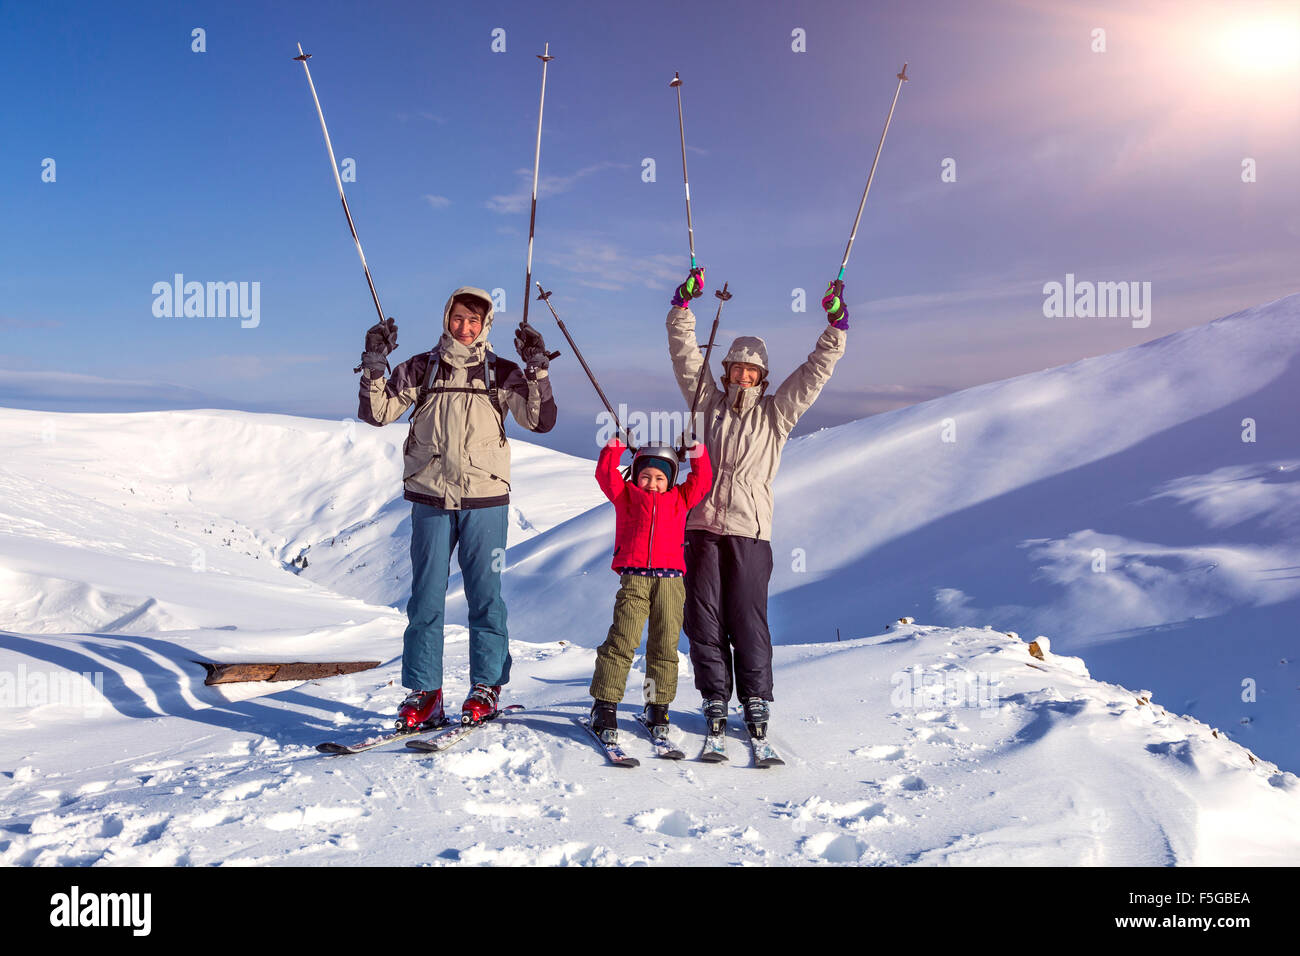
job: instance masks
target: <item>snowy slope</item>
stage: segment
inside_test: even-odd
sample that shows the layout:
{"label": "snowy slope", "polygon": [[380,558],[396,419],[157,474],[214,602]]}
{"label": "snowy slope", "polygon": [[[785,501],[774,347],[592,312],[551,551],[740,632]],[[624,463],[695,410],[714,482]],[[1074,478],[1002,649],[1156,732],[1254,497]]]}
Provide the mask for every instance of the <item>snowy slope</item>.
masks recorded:
{"label": "snowy slope", "polygon": [[[791,441],[777,478],[770,616],[776,643],[818,642],[862,635],[862,623],[907,614],[946,625],[988,625],[1051,636],[1062,650],[1083,654],[1096,674],[1134,686],[1153,687],[1177,709],[1237,730],[1254,748],[1288,767],[1300,770],[1300,699],[1296,639],[1300,611],[1300,294],[1126,350],[971,389]],[[513,549],[506,591],[515,628],[599,643],[613,603],[607,544],[612,541],[612,509],[606,506]],[[869,327],[851,335],[850,348],[871,346]],[[1242,442],[1244,419],[1256,422],[1257,441]]]}
{"label": "snowy slope", "polygon": [[[409,592],[409,504],[401,498],[402,447],[406,425],[397,423],[378,429],[360,424],[217,410],[123,414],[66,414],[0,409],[0,446],[6,450],[0,486],[0,627],[25,631],[221,626],[226,597],[217,595],[208,607],[204,588],[189,588],[196,572],[215,572],[235,590],[247,586],[256,594],[269,582],[274,593],[315,584],[375,605],[403,603]],[[515,439],[511,440],[515,483],[508,542],[516,544],[605,500],[591,479],[592,463]],[[298,582],[279,573],[301,555],[309,562]],[[136,582],[168,579],[161,591]]]}
{"label": "snowy slope", "polygon": [[[1300,857],[1300,782],[1200,723],[1139,699],[1136,692],[1090,679],[1081,660],[1051,655],[1037,662],[1022,641],[991,630],[904,626],[856,641],[777,649],[778,682],[789,700],[838,700],[821,719],[778,706],[774,741],[789,761],[784,769],[754,770],[734,729],[729,766],[654,760],[648,742],[627,730],[627,747],[644,761],[636,771],[610,768],[572,717],[583,708],[594,652],[573,644],[518,645],[512,696],[530,708],[437,756],[394,748],[351,757],[325,757],[311,749],[318,740],[366,733],[400,700],[396,665],[239,704],[194,702],[175,675],[154,674],[150,682],[172,692],[148,702],[125,685],[108,688],[109,705],[92,719],[74,707],[44,708],[26,715],[32,730],[0,730],[0,864],[556,864],[994,864],[1037,865],[1294,864]],[[689,750],[699,747],[702,720],[690,710],[673,711],[680,738]],[[70,658],[112,657],[109,638],[62,642]],[[466,646],[462,628],[448,651],[452,670],[464,672]],[[75,744],[56,731],[76,727]]]}

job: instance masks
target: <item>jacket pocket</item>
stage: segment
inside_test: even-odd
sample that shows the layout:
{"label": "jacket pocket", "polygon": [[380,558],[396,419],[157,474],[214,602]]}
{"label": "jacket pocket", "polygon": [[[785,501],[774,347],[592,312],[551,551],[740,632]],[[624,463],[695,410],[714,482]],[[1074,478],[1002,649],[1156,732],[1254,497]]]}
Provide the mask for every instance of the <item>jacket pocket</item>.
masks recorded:
{"label": "jacket pocket", "polygon": [[[738,480],[735,486],[736,490],[740,492],[744,506],[744,513],[743,518],[748,520],[745,522],[753,527],[755,537],[761,537],[765,518],[765,513],[761,506],[762,488],[750,480]],[[741,509],[732,512],[738,517],[742,517],[738,513]]]}
{"label": "jacket pocket", "polygon": [[413,430],[408,433],[403,452],[404,463],[403,474],[403,482],[421,473],[432,461],[441,457],[434,450],[432,443],[420,441]]}
{"label": "jacket pocket", "polygon": [[494,436],[493,438],[473,444],[467,450],[468,459],[470,466],[493,480],[502,481],[509,490],[510,460],[510,450],[506,442]]}

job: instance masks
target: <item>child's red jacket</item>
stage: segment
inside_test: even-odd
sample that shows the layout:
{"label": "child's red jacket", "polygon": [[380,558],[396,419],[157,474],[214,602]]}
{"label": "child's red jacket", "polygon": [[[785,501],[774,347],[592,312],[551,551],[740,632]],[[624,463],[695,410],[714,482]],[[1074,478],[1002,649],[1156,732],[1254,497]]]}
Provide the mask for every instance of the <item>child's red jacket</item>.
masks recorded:
{"label": "child's red jacket", "polygon": [[675,569],[685,572],[683,548],[687,512],[708,494],[712,486],[713,474],[707,451],[702,443],[697,443],[698,457],[691,458],[691,471],[685,481],[663,493],[646,492],[622,475],[617,464],[626,446],[615,437],[602,451],[597,463],[596,478],[603,492],[614,503],[616,511],[616,543],[611,567],[615,570],[624,567]]}

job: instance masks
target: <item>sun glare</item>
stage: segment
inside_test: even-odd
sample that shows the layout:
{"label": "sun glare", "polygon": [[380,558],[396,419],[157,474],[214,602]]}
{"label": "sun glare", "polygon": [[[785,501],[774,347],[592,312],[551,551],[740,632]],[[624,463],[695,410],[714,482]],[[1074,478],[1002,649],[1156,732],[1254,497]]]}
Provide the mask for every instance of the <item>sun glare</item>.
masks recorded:
{"label": "sun glare", "polygon": [[1265,73],[1300,72],[1300,13],[1287,17],[1277,17],[1243,20],[1225,25],[1216,38],[1216,45],[1220,53],[1232,67],[1244,71]]}

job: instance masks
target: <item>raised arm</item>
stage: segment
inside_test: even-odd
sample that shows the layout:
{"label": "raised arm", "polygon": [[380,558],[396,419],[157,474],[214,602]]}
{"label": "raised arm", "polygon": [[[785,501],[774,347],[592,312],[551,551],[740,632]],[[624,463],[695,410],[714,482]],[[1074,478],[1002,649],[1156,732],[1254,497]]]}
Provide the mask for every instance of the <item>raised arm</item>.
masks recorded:
{"label": "raised arm", "polygon": [[399,364],[388,379],[371,369],[364,370],[360,379],[358,419],[374,426],[381,426],[397,420],[416,399],[428,368],[430,353],[421,353]]}
{"label": "raised arm", "polygon": [[787,434],[793,429],[798,420],[814,402],[830,377],[835,366],[845,352],[847,332],[832,325],[827,325],[818,338],[814,349],[803,363],[784,380],[775,393],[773,407],[781,430]]}
{"label": "raised arm", "polygon": [[619,469],[619,462],[626,447],[619,438],[613,437],[602,450],[598,460],[595,475],[600,487],[610,501],[615,502],[626,492],[626,482]]}
{"label": "raised arm", "polygon": [[700,393],[702,401],[707,403],[717,391],[704,364],[695,329],[695,317],[690,308],[690,300],[703,294],[704,270],[700,268],[693,271],[685,282],[676,288],[672,301],[672,307],[668,313],[667,324],[669,351],[676,380],[688,406],[693,403],[700,374],[704,375],[704,386]]}
{"label": "raised arm", "polygon": [[700,503],[710,492],[713,482],[713,471],[707,449],[702,442],[696,442],[689,449],[696,456],[691,458],[691,472],[678,488],[683,497],[687,508],[691,508]]}
{"label": "raised arm", "polygon": [[517,422],[531,431],[542,433],[550,431],[556,422],[557,412],[549,379],[549,358],[542,335],[535,327],[521,325],[515,332],[515,346],[524,364],[523,369],[503,359],[498,359],[499,367],[508,370],[502,377],[500,393]]}
{"label": "raised arm", "polygon": [[506,407],[520,425],[533,432],[544,433],[552,430],[557,418],[557,410],[547,369],[536,369],[531,377],[523,370],[513,363],[498,359],[503,370],[509,368],[499,386],[499,393]]}

